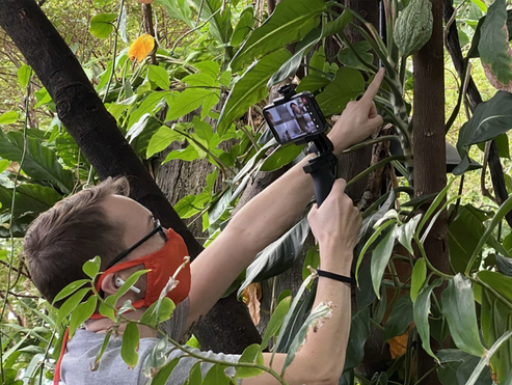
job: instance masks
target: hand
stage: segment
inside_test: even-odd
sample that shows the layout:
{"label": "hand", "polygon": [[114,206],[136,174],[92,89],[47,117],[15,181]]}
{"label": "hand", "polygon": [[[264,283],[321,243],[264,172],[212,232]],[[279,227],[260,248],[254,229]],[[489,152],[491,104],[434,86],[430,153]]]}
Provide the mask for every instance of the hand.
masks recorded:
{"label": "hand", "polygon": [[315,204],[307,217],[314,235],[320,244],[320,248],[332,248],[339,251],[342,250],[347,252],[351,255],[353,249],[356,245],[362,221],[359,211],[353,204],[352,200],[344,193],[346,185],[346,181],[342,179],[337,179],[333,185],[331,192],[319,208]]}
{"label": "hand", "polygon": [[350,101],[340,117],[339,117],[329,135],[330,140],[333,142],[336,154],[339,155],[345,149],[367,138],[382,125],[383,119],[378,113],[373,99],[376,95],[380,87],[385,72],[382,67],[379,71],[365,93],[359,101]]}

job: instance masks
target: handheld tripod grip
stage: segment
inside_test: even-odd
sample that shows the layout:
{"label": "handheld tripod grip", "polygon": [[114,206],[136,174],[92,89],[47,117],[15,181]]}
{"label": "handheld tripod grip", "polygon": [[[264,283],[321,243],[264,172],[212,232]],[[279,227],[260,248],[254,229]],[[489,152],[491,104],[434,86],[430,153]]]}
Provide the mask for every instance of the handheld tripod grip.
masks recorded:
{"label": "handheld tripod grip", "polygon": [[304,167],[304,171],[312,176],[314,183],[314,187],[317,203],[319,207],[327,197],[329,194],[336,178],[336,171],[337,159],[331,152],[322,154],[315,158],[309,161],[308,165]]}

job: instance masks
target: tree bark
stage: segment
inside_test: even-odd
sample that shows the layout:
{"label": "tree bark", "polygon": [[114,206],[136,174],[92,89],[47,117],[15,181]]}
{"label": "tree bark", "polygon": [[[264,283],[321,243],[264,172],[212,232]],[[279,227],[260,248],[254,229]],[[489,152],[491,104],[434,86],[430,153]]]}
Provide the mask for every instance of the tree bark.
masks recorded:
{"label": "tree bark", "polygon": [[[59,117],[102,179],[112,176],[127,176],[130,181],[131,197],[152,211],[165,227],[171,227],[183,237],[189,249],[189,253],[194,257],[201,252],[202,248],[173,209],[117,127],[116,121],[108,112],[96,93],[76,58],[34,0],[0,0],[0,25],[13,40],[48,91],[56,105]],[[213,345],[227,353],[239,351],[249,344],[259,341],[259,335],[247,314],[238,312],[237,319],[231,319],[228,313],[223,311],[215,311],[212,323],[198,325],[198,331],[214,328],[219,330],[230,324],[229,338],[220,338],[220,333],[216,333],[215,341],[199,341],[205,346]],[[230,297],[219,306],[240,309],[237,300]],[[200,332],[197,334],[208,335]]]}
{"label": "tree bark", "polygon": [[[443,17],[443,0],[431,0],[433,16],[433,32],[430,41],[413,57],[414,71],[414,113],[413,117],[414,137],[414,179],[415,195],[420,196],[441,191],[446,186],[446,173],[444,93]],[[442,272],[449,273],[446,212],[443,212],[437,220],[425,242],[427,256],[433,265]],[[422,378],[435,364],[432,358],[421,349],[418,361],[418,376]],[[434,370],[427,377],[424,382],[432,385],[441,384]],[[433,338],[431,342],[435,352],[440,346]]]}

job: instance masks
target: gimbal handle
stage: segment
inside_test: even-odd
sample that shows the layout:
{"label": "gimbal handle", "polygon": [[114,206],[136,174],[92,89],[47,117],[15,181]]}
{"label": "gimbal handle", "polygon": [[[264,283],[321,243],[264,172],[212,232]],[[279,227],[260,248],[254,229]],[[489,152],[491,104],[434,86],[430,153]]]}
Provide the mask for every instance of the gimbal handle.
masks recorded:
{"label": "gimbal handle", "polygon": [[314,183],[315,194],[318,206],[320,206],[329,194],[336,178],[337,170],[337,157],[332,153],[333,145],[326,135],[322,133],[313,140],[318,152],[318,156],[312,159],[310,159],[308,165],[303,167],[304,171],[312,176]]}

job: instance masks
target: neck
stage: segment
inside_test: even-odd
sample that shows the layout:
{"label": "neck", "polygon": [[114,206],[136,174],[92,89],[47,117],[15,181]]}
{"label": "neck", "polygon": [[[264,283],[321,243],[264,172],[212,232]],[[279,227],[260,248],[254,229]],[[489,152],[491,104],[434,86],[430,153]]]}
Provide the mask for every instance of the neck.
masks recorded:
{"label": "neck", "polygon": [[[90,319],[85,322],[85,328],[88,332],[99,333],[107,333],[116,323],[108,318],[102,318],[100,319]],[[153,337],[157,337],[157,332],[151,328],[147,326],[143,325],[138,325],[139,333],[141,338]],[[123,316],[127,319],[133,321],[138,321],[144,312],[148,308],[141,308],[124,314]],[[117,328],[118,334],[122,335],[124,332],[127,323],[123,323]]]}

